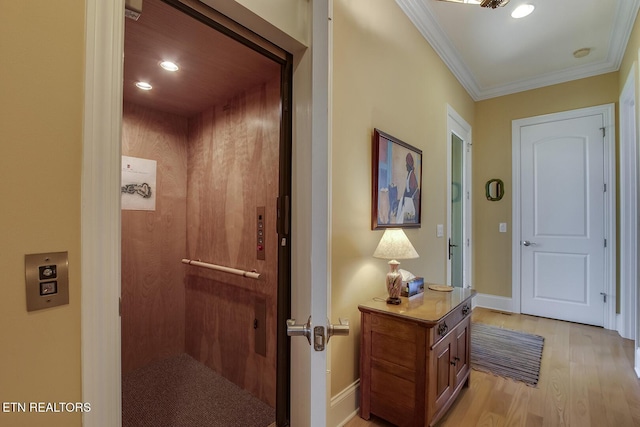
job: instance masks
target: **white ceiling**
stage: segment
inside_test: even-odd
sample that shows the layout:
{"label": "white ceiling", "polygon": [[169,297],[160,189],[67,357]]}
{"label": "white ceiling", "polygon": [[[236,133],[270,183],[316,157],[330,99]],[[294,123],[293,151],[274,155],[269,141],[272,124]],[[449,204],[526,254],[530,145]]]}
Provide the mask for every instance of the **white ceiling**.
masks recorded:
{"label": "white ceiling", "polygon": [[[640,0],[511,0],[506,6],[493,9],[470,4],[454,3],[435,0],[395,0],[472,97],[476,101],[615,71],[619,68],[640,4]],[[522,19],[514,19],[510,15],[514,8],[523,3],[532,4],[536,7],[532,14]],[[581,48],[590,48],[592,53],[582,58],[574,58],[573,52]]]}

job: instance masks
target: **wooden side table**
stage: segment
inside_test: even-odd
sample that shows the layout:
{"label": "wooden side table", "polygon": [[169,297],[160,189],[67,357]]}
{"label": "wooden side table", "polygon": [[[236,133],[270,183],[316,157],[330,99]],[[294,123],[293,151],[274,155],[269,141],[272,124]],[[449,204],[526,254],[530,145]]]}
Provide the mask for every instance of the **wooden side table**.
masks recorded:
{"label": "wooden side table", "polygon": [[373,414],[399,426],[423,426],[435,424],[452,404],[462,388],[469,384],[470,364],[471,299],[475,294],[475,290],[455,288],[452,292],[441,292],[429,290],[410,299],[403,297],[400,305],[387,305],[384,298],[374,299],[360,305],[361,321],[360,385],[361,389],[360,416],[366,420]]}

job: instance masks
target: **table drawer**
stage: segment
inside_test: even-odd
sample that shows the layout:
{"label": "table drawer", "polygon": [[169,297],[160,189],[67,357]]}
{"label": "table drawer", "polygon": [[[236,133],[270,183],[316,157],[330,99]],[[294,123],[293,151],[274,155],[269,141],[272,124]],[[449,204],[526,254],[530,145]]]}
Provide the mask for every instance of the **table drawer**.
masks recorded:
{"label": "table drawer", "polygon": [[432,328],[430,336],[430,345],[433,346],[443,338],[450,332],[465,318],[470,315],[472,310],[471,305],[471,299],[465,301],[449,313]]}

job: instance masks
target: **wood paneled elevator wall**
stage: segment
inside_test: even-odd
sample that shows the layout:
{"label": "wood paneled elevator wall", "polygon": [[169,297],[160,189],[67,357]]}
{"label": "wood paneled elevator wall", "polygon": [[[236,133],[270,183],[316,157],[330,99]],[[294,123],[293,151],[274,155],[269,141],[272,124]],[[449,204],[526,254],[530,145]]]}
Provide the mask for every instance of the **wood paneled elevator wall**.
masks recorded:
{"label": "wood paneled elevator wall", "polygon": [[[155,212],[122,211],[122,336],[123,374],[169,355],[185,352],[275,408],[276,392],[276,333],[278,262],[278,246],[276,229],[281,113],[280,75],[254,87],[240,90],[221,105],[214,105],[189,119],[125,103],[123,126],[123,155],[157,160],[157,207]],[[258,280],[181,264],[182,257],[259,273],[262,277]],[[264,207],[264,260],[257,259],[257,207]]]}

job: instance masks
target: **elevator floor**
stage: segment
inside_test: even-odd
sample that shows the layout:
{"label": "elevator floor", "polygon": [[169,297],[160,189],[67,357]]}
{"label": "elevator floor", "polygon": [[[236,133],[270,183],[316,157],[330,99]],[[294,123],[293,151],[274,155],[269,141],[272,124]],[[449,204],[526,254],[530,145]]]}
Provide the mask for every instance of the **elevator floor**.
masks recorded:
{"label": "elevator floor", "polygon": [[266,427],[275,422],[275,409],[243,390],[186,354],[182,354],[144,367],[123,376],[122,387],[122,423],[123,427],[257,427]]}

